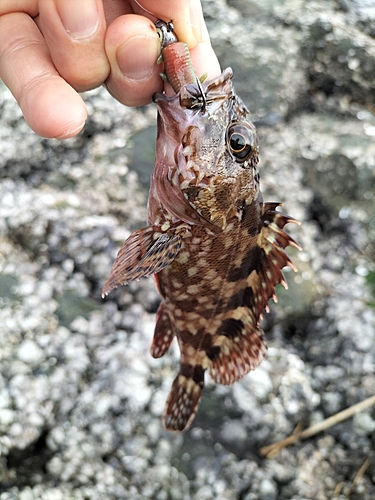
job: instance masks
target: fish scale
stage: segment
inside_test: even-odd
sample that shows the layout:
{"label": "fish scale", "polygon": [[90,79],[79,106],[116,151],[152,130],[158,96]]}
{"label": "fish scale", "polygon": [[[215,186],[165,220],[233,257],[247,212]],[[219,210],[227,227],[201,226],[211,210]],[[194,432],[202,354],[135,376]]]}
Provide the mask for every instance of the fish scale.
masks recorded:
{"label": "fish scale", "polygon": [[[258,165],[258,141],[254,125],[247,118],[248,111],[233,89],[232,72],[229,67],[218,77],[202,84],[193,71],[188,50],[177,41],[171,24],[159,21],[155,24],[161,32],[161,40],[168,40],[168,47],[161,45],[168,80],[173,82],[175,96],[156,94],[153,99],[158,108],[158,130],[155,165],[150,185],[148,208],[148,226],[131,234],[119,252],[103,290],[103,297],[117,287],[146,276],[154,275],[157,288],[162,298],[157,314],[151,353],[155,358],[164,356],[176,336],[180,350],[180,369],[172,385],[163,416],[164,427],[174,431],[187,430],[194,418],[203,392],[205,371],[219,384],[232,384],[257,366],[265,356],[267,348],[260,322],[263,311],[268,309],[268,300],[272,297],[276,300],[275,285],[287,286],[282,271],[285,266],[294,267],[284,249],[288,246],[300,247],[283,229],[287,223],[298,221],[276,210],[280,203],[264,203],[260,191]],[[176,49],[182,56],[173,61]]]}

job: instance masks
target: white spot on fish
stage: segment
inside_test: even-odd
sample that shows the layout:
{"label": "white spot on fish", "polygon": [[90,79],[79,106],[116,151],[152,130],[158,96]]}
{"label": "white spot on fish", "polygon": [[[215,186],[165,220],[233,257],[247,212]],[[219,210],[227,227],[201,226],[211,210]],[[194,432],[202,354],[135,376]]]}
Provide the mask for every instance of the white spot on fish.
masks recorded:
{"label": "white spot on fish", "polygon": [[198,269],[196,267],[192,267],[188,269],[188,276],[193,276],[197,274],[198,273]]}
{"label": "white spot on fish", "polygon": [[188,294],[193,295],[198,293],[199,289],[199,287],[195,284],[193,285],[189,285],[186,290]]}
{"label": "white spot on fish", "polygon": [[180,252],[175,260],[176,261],[181,264],[186,264],[189,260],[189,253],[186,251],[182,251],[184,252]]}

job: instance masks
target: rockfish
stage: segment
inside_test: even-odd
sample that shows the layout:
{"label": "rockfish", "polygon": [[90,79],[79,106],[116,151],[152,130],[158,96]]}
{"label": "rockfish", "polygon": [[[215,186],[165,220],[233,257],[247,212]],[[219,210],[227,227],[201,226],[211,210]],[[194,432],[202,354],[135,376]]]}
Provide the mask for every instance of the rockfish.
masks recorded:
{"label": "rockfish", "polygon": [[[157,288],[162,298],[156,317],[156,325],[151,350],[152,357],[158,358],[165,354],[176,336],[181,355],[179,372],[173,383],[165,408],[163,419],[164,426],[169,430],[180,431],[187,429],[192,422],[201,398],[206,370],[218,384],[232,384],[257,366],[263,358],[267,349],[260,321],[263,310],[267,310],[269,297],[275,298],[275,284],[287,286],[281,269],[286,266],[294,267],[284,250],[288,245],[299,246],[283,229],[285,224],[296,220],[276,210],[280,202],[264,203],[260,191],[258,165],[258,140],[255,127],[247,118],[248,110],[235,92],[232,83],[232,71],[229,67],[219,77],[207,82],[198,80],[191,65],[186,45],[173,39],[162,48],[167,76],[176,93],[171,97],[158,93],[153,97],[158,109],[155,169],[151,180],[148,205],[148,226],[132,233],[119,251],[110,276],[103,289],[103,297],[117,287],[154,274]],[[180,48],[185,55],[179,59],[174,54]],[[169,34],[173,32],[170,23],[165,23]]]}

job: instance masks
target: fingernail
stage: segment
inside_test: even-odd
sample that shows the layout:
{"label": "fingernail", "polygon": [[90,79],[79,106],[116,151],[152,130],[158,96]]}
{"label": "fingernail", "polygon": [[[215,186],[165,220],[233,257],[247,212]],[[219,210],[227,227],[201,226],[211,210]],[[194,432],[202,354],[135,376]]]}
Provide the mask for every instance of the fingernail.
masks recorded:
{"label": "fingernail", "polygon": [[202,29],[203,15],[200,3],[194,0],[190,0],[190,20],[192,28],[193,33],[197,41],[200,42],[202,41]]}
{"label": "fingernail", "polygon": [[126,78],[134,80],[143,80],[153,73],[160,50],[160,46],[157,38],[141,36],[143,37],[135,37],[126,42],[117,49],[116,54],[116,58],[118,66],[121,72]]}
{"label": "fingernail", "polygon": [[95,0],[62,0],[56,4],[59,15],[63,25],[68,34],[73,38],[78,39],[88,38],[94,34],[98,28],[99,24],[99,18]]}
{"label": "fingernail", "polygon": [[54,137],[54,138],[59,139],[65,139],[73,137],[77,135],[83,128],[86,122],[85,120],[82,124],[81,122],[78,126],[73,126],[70,128],[68,128],[65,130],[60,134]]}

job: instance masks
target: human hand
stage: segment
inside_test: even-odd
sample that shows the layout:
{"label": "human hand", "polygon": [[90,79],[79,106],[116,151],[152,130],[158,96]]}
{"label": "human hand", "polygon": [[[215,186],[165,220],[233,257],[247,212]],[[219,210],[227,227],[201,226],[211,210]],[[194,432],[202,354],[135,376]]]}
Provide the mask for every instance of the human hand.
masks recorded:
{"label": "human hand", "polygon": [[[130,106],[144,105],[150,102],[153,94],[163,89],[163,83],[159,74],[161,70],[156,62],[160,49],[158,37],[152,21],[146,17],[147,13],[135,2],[131,0],[0,0],[0,77],[12,92],[20,106],[26,121],[37,134],[45,137],[68,138],[74,136],[83,128],[87,115],[86,107],[78,92],[92,89],[104,83],[111,95],[124,104]],[[200,0],[158,0],[139,0],[140,4],[159,18],[173,22],[177,36],[189,46],[194,66],[199,76],[206,73],[212,78],[220,73],[219,64],[211,46],[201,10]]]}

